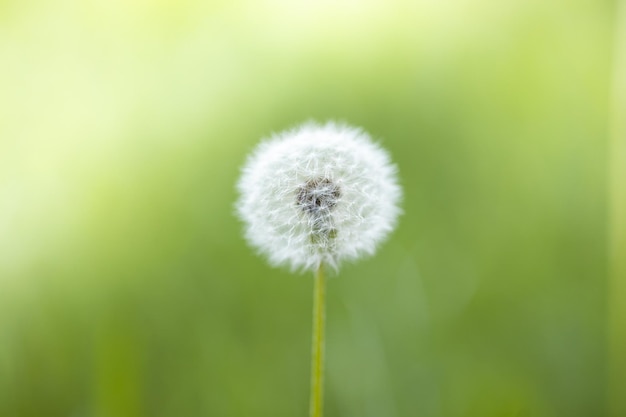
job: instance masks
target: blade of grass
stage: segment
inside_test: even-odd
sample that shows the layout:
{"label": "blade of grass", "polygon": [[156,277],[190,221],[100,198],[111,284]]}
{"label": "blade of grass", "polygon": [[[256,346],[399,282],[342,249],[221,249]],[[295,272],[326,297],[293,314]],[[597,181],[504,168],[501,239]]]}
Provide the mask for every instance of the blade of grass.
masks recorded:
{"label": "blade of grass", "polygon": [[609,194],[610,198],[609,215],[609,268],[610,274],[609,299],[609,416],[626,416],[626,266],[626,0],[618,1],[617,18],[615,32],[615,48],[613,72],[611,125],[609,154]]}

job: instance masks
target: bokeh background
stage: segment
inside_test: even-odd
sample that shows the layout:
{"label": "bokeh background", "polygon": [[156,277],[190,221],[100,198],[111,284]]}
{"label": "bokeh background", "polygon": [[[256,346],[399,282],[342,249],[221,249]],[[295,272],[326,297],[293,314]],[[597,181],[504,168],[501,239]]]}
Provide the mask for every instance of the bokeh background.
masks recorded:
{"label": "bokeh background", "polygon": [[347,417],[550,416],[584,417],[608,415],[609,347],[609,150],[612,55],[615,42],[616,2],[600,0],[298,1],[274,0],[201,1],[137,0],[39,1],[0,0],[0,417],[306,416],[308,411],[312,279],[270,267],[247,247],[233,209],[240,166],[259,139],[303,121],[335,119],[362,126],[388,149],[399,167],[405,194],[401,224],[375,257],[345,267],[329,281],[326,415]]}

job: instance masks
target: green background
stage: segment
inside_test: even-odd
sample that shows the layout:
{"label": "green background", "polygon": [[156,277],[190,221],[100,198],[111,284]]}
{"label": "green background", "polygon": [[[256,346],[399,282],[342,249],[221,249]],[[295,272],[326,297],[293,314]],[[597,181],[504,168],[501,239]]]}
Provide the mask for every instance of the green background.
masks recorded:
{"label": "green background", "polygon": [[0,9],[0,417],[306,416],[308,408],[312,278],[269,267],[243,240],[241,223],[234,217],[235,184],[246,155],[261,138],[307,120],[340,120],[363,127],[389,150],[398,167],[405,195],[399,227],[374,257],[346,266],[328,281],[326,415],[348,417],[540,416],[595,417],[607,414],[608,185],[607,181],[611,55],[615,15],[613,2],[597,0],[303,1],[270,0],[230,1],[1,1]]}

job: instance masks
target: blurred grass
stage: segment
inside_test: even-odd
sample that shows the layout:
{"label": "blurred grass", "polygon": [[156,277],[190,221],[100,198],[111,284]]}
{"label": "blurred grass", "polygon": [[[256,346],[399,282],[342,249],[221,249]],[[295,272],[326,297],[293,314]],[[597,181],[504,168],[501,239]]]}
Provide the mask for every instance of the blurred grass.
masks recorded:
{"label": "blurred grass", "polygon": [[329,284],[327,416],[598,416],[607,414],[607,179],[609,77],[614,15],[612,2],[582,0],[557,2],[460,0],[449,2],[198,2],[77,2],[0,1],[0,416],[173,416],[304,415],[307,409],[311,279],[271,269],[246,246],[232,208],[240,163],[261,137],[307,119],[336,118],[362,126],[383,142],[399,165],[406,196],[400,227],[375,258],[345,267]]}
{"label": "blurred grass", "polygon": [[626,248],[626,192],[624,188],[626,177],[626,123],[624,117],[626,113],[626,3],[621,1],[617,12],[614,47],[613,74],[611,97],[612,109],[610,121],[611,130],[610,165],[608,170],[610,178],[610,212],[609,259],[610,265],[609,304],[609,328],[610,332],[609,345],[610,360],[609,381],[610,415],[618,416],[626,413],[626,399],[623,394],[626,383],[626,333],[624,327],[624,318],[626,318],[626,308],[622,300],[626,292],[626,259],[624,255]]}

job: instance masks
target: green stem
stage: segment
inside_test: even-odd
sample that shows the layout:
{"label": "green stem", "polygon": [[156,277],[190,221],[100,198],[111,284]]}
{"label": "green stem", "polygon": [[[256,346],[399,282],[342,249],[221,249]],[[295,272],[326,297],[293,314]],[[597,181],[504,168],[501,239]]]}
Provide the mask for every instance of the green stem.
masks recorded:
{"label": "green stem", "polygon": [[313,312],[311,374],[310,417],[322,417],[323,413],[323,387],[324,365],[324,353],[325,313],[325,278],[322,265],[320,265],[315,274]]}

